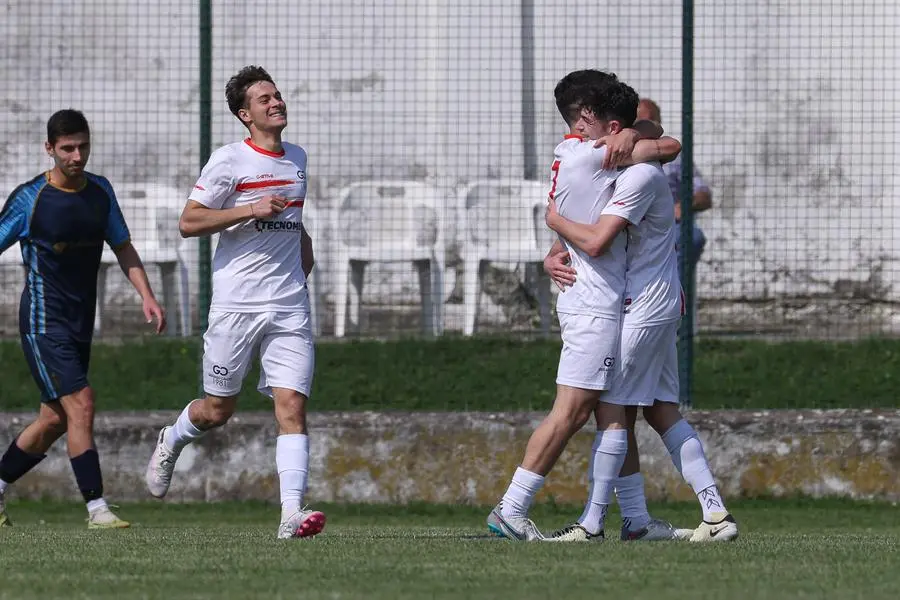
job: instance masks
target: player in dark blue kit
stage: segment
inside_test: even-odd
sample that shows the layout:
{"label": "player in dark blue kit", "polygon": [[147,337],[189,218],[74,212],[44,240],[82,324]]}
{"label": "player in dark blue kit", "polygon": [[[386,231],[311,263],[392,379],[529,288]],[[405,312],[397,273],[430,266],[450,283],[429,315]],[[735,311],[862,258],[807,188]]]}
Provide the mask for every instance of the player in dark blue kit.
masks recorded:
{"label": "player in dark blue kit", "polygon": [[21,340],[24,354],[43,397],[38,416],[9,447],[0,461],[0,527],[10,525],[3,500],[5,489],[38,464],[52,444],[66,432],[71,465],[89,513],[88,528],[121,528],[130,526],[111,511],[104,500],[101,470],[93,438],[94,394],[87,378],[95,314],[97,278],[104,242],[111,246],[123,271],[142,298],[144,314],[150,324],[155,318],[157,334],[165,328],[165,313],[155,299],[139,255],[130,242],[129,232],[109,180],[84,171],[90,152],[90,130],[83,113],[69,109],[56,112],[48,121],[45,149],[56,165],[52,169],[15,188],[0,212],[0,254],[18,241],[27,273],[19,314]]}

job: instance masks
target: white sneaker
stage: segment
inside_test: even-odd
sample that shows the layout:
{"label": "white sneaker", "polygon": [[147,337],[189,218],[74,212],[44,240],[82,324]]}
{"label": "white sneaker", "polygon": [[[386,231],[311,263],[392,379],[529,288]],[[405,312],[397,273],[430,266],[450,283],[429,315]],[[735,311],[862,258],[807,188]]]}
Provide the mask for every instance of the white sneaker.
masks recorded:
{"label": "white sneaker", "polygon": [[0,527],[8,527],[12,526],[12,522],[6,512],[5,505],[4,497],[3,493],[0,493]]}
{"label": "white sneaker", "polygon": [[689,529],[677,529],[669,522],[658,519],[651,519],[647,526],[641,529],[632,531],[628,528],[627,524],[623,524],[621,532],[621,541],[656,541],[679,540],[687,540],[693,535],[695,530]]}
{"label": "white sneaker", "polygon": [[118,529],[130,527],[130,523],[121,519],[111,511],[111,509],[107,506],[89,514],[88,523],[88,529]]}
{"label": "white sneaker", "polygon": [[281,522],[277,534],[277,539],[301,538],[312,537],[320,533],[324,528],[326,521],[326,517],[323,512],[308,510],[304,508],[297,511],[287,519]]}
{"label": "white sneaker", "polygon": [[149,493],[155,498],[163,498],[169,489],[176,462],[178,458],[178,454],[170,450],[166,445],[164,440],[166,433],[171,427],[167,426],[160,430],[156,447],[147,467],[145,479]]}
{"label": "white sneaker", "polygon": [[731,514],[727,514],[724,518],[717,522],[711,523],[704,520],[694,532],[690,540],[692,542],[704,543],[705,542],[715,542],[734,541],[738,536],[738,528],[735,520]]}
{"label": "white sneaker", "polygon": [[507,518],[502,515],[500,503],[492,511],[487,520],[487,524],[490,531],[499,537],[504,537],[511,540],[518,541],[539,541],[544,539],[544,537],[532,520],[525,517],[513,517]]}
{"label": "white sneaker", "polygon": [[574,523],[564,527],[545,538],[546,541],[557,542],[601,542],[606,538],[603,530],[596,534],[592,534],[585,529],[580,523]]}

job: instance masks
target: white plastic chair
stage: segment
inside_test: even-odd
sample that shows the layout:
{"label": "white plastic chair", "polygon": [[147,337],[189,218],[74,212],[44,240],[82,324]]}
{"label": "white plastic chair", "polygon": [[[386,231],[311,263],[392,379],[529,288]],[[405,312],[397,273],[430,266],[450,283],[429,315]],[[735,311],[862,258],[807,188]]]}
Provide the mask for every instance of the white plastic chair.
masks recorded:
{"label": "white plastic chair", "polygon": [[[442,331],[442,281],[444,265],[444,199],[439,190],[423,183],[404,181],[371,181],[354,184],[342,190],[334,216],[335,254],[335,337],[345,336],[348,317],[352,327],[358,327],[365,264],[372,262],[412,262],[418,270],[423,317],[423,330],[433,335],[440,335]],[[350,279],[355,292],[349,294]]]}
{"label": "white plastic chair", "polygon": [[506,263],[523,264],[536,271],[536,276],[541,326],[544,333],[549,332],[551,318],[550,291],[551,282],[543,270],[543,260],[554,239],[553,233],[545,226],[544,217],[549,188],[541,182],[520,180],[482,180],[473,182],[459,192],[459,204],[462,209],[463,230],[464,334],[469,336],[474,333],[481,298],[484,269],[489,263]]}
{"label": "white plastic chair", "polygon": [[[162,304],[170,315],[173,307],[177,305],[179,309],[179,328],[175,327],[174,319],[170,319],[169,335],[176,335],[176,329],[183,336],[191,335],[190,297],[187,262],[182,252],[182,241],[178,232],[178,222],[183,193],[175,188],[154,183],[114,184],[115,192],[130,232],[133,243],[145,266],[156,265],[160,270],[162,282]],[[102,329],[102,316],[105,305],[107,276],[110,267],[118,267],[117,258],[109,247],[105,245],[98,276],[97,313],[94,330],[99,333]],[[176,300],[176,276],[180,283]]]}

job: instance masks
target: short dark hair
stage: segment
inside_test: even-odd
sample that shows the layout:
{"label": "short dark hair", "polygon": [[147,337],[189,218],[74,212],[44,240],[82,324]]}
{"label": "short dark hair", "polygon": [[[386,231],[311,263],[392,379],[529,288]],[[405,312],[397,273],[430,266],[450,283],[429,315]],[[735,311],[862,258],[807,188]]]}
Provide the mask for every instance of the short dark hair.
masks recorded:
{"label": "short dark hair", "polygon": [[47,141],[53,146],[60,137],[82,133],[90,134],[90,131],[87,119],[82,112],[71,108],[57,111],[50,118],[47,123]]}
{"label": "short dark hair", "polygon": [[597,118],[608,120],[619,120],[623,128],[631,127],[636,120],[639,97],[637,93],[632,87],[621,81],[608,81],[595,86],[585,102],[584,107],[591,111]]}
{"label": "short dark hair", "polygon": [[555,87],[554,94],[558,110],[567,124],[571,125],[580,113],[581,109],[587,106],[588,100],[596,94],[596,89],[612,82],[617,82],[618,78],[615,74],[592,69],[585,69],[571,72],[561,79]]}
{"label": "short dark hair", "polygon": [[239,72],[230,78],[225,87],[225,94],[229,109],[234,115],[240,119],[238,114],[241,109],[247,106],[246,92],[254,84],[261,81],[266,81],[274,84],[273,80],[266,70],[259,66],[251,65],[242,68]]}

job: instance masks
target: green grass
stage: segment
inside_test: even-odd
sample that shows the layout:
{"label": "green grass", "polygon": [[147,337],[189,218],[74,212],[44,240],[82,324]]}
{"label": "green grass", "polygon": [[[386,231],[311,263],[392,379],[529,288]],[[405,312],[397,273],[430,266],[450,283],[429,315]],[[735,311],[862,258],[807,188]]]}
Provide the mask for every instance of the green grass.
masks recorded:
{"label": "green grass", "polygon": [[[366,341],[318,344],[312,410],[510,411],[547,409],[552,401],[559,350],[559,339],[523,341],[502,337],[458,338],[448,337],[437,340]],[[900,408],[896,391],[900,377],[900,340],[873,339],[859,342],[820,342],[700,341],[695,355],[694,406],[701,409],[826,408]],[[93,352],[91,380],[97,391],[99,410],[179,409],[198,392],[200,344],[194,340],[134,341],[119,345],[97,344]],[[39,398],[17,342],[0,342],[0,410],[35,410]],[[259,371],[254,369],[246,380],[242,397],[243,408],[267,408],[270,404],[254,391]]]}
{"label": "green grass", "polygon": [[[86,531],[83,506],[72,504],[11,503],[9,511],[17,526],[0,531],[0,598],[17,600],[63,598],[208,598],[212,599],[287,598],[371,599],[434,598],[596,599],[608,595],[628,600],[682,598],[864,598],[868,600],[900,597],[900,512],[895,505],[811,500],[760,500],[735,503],[730,507],[742,526],[742,535],[736,543],[696,546],[685,543],[623,543],[613,539],[597,545],[516,544],[485,535],[484,519],[489,508],[437,506],[325,506],[330,521],[324,534],[313,540],[274,540],[278,508],[261,504],[146,504],[122,506],[119,513],[135,523],[129,531]],[[579,512],[576,507],[537,505],[532,513],[539,525],[548,529],[564,524]],[[694,504],[652,506],[653,513],[682,525],[695,524],[698,510]],[[614,514],[607,519],[611,532],[619,520]]]}

